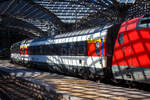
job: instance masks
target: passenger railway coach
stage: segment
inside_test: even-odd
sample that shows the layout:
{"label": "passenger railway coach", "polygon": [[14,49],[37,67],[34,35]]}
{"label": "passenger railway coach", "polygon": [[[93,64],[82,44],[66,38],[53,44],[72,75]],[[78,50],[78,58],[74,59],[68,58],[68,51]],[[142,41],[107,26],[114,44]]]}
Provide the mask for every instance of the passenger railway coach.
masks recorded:
{"label": "passenger railway coach", "polygon": [[54,37],[39,38],[35,39],[25,40],[17,43],[11,46],[11,58],[12,62],[26,65],[30,66],[34,65],[34,66],[50,70],[51,71],[63,73],[73,75],[79,75],[85,78],[89,78],[112,79],[117,79],[130,80],[140,82],[149,83],[150,75],[150,69],[149,71],[150,63],[150,19],[148,18],[139,17],[125,22],[120,25],[115,25],[107,24],[103,26],[91,29],[88,29],[54,36]]}

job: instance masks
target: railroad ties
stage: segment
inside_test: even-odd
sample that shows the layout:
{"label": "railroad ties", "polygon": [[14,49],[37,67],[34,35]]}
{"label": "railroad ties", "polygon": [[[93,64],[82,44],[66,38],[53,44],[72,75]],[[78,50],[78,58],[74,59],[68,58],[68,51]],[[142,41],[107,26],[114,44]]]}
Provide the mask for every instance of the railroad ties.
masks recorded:
{"label": "railroad ties", "polygon": [[[127,88],[100,83],[97,83],[89,80],[85,80],[77,78],[62,75],[54,74],[56,73],[42,72],[38,70],[32,69],[31,69],[12,64],[8,62],[0,62],[0,91],[3,91],[3,93],[7,93],[8,97],[8,98],[12,98],[15,100],[31,99],[31,100],[35,99],[36,100],[149,100],[150,96],[150,92],[142,91],[140,90]],[[5,92],[8,91],[10,92]]]}

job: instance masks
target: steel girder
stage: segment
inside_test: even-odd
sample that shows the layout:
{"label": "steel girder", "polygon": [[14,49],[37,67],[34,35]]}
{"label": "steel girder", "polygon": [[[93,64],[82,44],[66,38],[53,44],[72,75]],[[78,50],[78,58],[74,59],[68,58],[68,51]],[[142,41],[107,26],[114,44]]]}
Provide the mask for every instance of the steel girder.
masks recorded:
{"label": "steel girder", "polygon": [[25,22],[16,18],[11,17],[7,16],[0,16],[1,21],[0,22],[1,25],[9,28],[13,28],[25,31],[34,34],[30,36],[36,36],[34,37],[41,36],[45,36],[48,34],[42,31],[38,28],[34,26],[31,24]]}
{"label": "steel girder", "polygon": [[[76,29],[75,28],[77,29],[83,27],[81,28],[86,28],[92,26],[93,26],[93,27],[98,25],[98,23],[93,23],[95,22],[97,22],[93,20],[99,19],[99,24],[101,19],[102,19],[106,22],[111,22],[116,23],[120,22],[120,18],[118,17],[120,14],[118,10],[119,8],[119,3],[115,0],[97,0],[96,2],[92,0],[49,0],[50,3],[55,2],[67,2],[77,5],[81,5],[96,11],[96,12],[90,14],[90,16],[86,16],[81,19],[82,20],[77,20],[73,26],[72,25],[72,29]],[[40,1],[42,0],[38,0]],[[68,26],[67,24],[66,26]]]}
{"label": "steel girder", "polygon": [[133,5],[126,11],[126,15],[125,20],[131,19],[136,17],[145,16],[150,16],[150,1],[148,0],[135,0],[137,1],[133,4],[135,5]]}
{"label": "steel girder", "polygon": [[73,4],[80,5],[84,6],[93,10],[96,10],[97,12],[102,14],[106,16],[106,17],[110,17],[109,15],[105,14],[106,13],[102,11],[109,8],[110,9],[106,12],[113,13],[114,11],[114,6],[115,8],[114,3],[118,3],[114,0],[99,0],[96,2],[92,0],[49,0],[49,2],[69,2]]}
{"label": "steel girder", "polygon": [[62,21],[60,20],[62,19],[60,19],[53,13],[47,9],[42,6],[37,4],[31,0],[24,0],[26,1],[33,6],[35,6],[35,7],[40,9],[46,13],[47,14],[49,14],[51,19],[48,18],[47,20],[48,20],[56,27],[61,30],[64,30]]}
{"label": "steel girder", "polygon": [[[97,0],[96,2],[92,0],[75,0],[77,1],[73,0],[59,0],[57,1],[70,2],[73,4],[79,4],[89,8],[92,9],[96,10],[96,12],[92,13],[88,16],[87,16],[76,22],[74,26],[73,25],[73,30],[75,26],[76,28],[77,29],[91,27],[99,26],[100,25],[108,22],[111,23],[120,23],[122,20],[120,18],[122,14],[122,12],[120,12],[120,4],[115,0]],[[52,1],[54,0],[50,0]],[[98,22],[100,23],[97,23]]]}
{"label": "steel girder", "polygon": [[[135,0],[137,1],[133,4],[128,5],[126,4],[121,4],[115,0],[95,0],[97,1],[91,0],[51,0],[47,1],[50,3],[57,2],[68,2],[74,5],[81,5],[90,9],[94,10],[95,12],[89,14],[89,16],[86,16],[81,19],[77,20],[76,21],[74,24],[70,25],[70,23],[68,24],[62,22],[60,18],[59,18],[50,10],[36,3],[35,1],[44,1],[42,0],[8,0],[5,2],[10,2],[3,5],[0,1],[0,9],[0,14],[2,15],[6,15],[18,18],[19,19],[23,19],[23,21],[26,19],[36,19],[36,20],[48,22],[48,26],[52,26],[56,29],[64,32],[68,30],[68,25],[70,30],[71,28],[72,30],[77,29],[81,29],[90,27],[94,27],[102,24],[109,23],[114,23],[114,24],[123,22],[124,20],[133,18],[138,16],[145,15],[149,15],[149,1],[147,0]],[[146,8],[146,9],[144,8],[145,6]],[[140,11],[139,9],[140,7]]]}
{"label": "steel girder", "polygon": [[[41,6],[35,3],[31,0],[8,0],[4,2],[0,2],[0,15],[3,16],[9,16],[21,19],[21,20],[24,19],[34,19],[42,21],[48,21],[60,30],[64,30],[63,28],[63,24],[59,18],[53,13]],[[41,29],[39,32],[42,32],[43,33]]]}

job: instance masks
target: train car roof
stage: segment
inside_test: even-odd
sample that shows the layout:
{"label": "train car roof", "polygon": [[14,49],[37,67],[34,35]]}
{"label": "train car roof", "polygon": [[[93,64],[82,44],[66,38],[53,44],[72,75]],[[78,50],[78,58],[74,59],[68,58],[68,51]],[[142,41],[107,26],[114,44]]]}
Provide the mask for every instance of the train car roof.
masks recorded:
{"label": "train car roof", "polygon": [[61,38],[69,37],[73,37],[77,36],[90,34],[100,32],[107,31],[108,29],[109,28],[113,25],[109,23],[106,24],[100,27],[98,27],[87,29],[82,30],[78,31],[71,32],[67,33],[54,36],[54,39]]}
{"label": "train car roof", "polygon": [[119,32],[120,33],[132,30],[136,29],[137,26],[139,21],[142,17],[137,17],[139,18],[136,18],[123,22],[121,25]]}
{"label": "train car roof", "polygon": [[139,17],[126,21],[122,23],[120,28],[119,33],[125,32],[133,30],[141,29],[146,28],[150,28],[150,17],[146,17],[140,16],[142,17]]}
{"label": "train car roof", "polygon": [[33,43],[37,42],[46,41],[50,39],[59,39],[63,38],[72,37],[81,36],[91,34],[101,32],[101,33],[107,31],[108,29],[109,28],[113,25],[108,23],[100,27],[97,27],[83,30],[71,32],[66,33],[54,36],[55,37],[47,37],[37,38],[32,40],[28,40],[31,41],[27,43]]}

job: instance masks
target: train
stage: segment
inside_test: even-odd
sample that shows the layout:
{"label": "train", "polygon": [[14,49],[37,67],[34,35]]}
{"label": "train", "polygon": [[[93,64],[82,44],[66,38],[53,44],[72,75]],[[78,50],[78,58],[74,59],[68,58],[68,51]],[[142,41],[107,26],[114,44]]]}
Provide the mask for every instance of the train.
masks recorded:
{"label": "train", "polygon": [[29,39],[16,43],[11,46],[11,61],[14,63],[22,64],[26,66],[33,66],[48,70],[48,71],[57,72],[70,75],[75,75],[80,76],[87,79],[92,78],[108,80],[124,80],[142,83],[150,83],[150,17],[145,17],[141,16],[136,18],[131,19],[119,24],[113,25],[115,24],[108,23],[99,27],[77,31],[56,35],[52,37],[46,37],[33,39]]}

